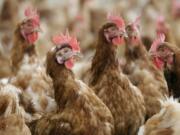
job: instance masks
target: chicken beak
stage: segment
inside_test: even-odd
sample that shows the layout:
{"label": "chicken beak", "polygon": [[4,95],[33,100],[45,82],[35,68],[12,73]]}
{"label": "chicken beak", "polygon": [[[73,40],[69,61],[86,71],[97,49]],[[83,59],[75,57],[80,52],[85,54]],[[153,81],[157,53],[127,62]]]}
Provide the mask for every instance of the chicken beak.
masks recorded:
{"label": "chicken beak", "polygon": [[79,52],[75,52],[74,55],[73,55],[75,60],[78,60],[82,58],[83,57],[82,53]]}
{"label": "chicken beak", "polygon": [[36,32],[42,32],[44,31],[40,28],[42,27],[38,27],[33,30]]}

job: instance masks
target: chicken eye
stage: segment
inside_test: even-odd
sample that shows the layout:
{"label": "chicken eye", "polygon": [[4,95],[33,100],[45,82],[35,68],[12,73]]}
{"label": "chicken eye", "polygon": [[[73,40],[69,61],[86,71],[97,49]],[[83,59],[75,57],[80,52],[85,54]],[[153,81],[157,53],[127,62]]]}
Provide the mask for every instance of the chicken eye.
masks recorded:
{"label": "chicken eye", "polygon": [[69,50],[68,49],[64,49],[64,53],[67,53]]}
{"label": "chicken eye", "polygon": [[115,27],[111,27],[111,29],[109,30],[115,31],[117,29]]}

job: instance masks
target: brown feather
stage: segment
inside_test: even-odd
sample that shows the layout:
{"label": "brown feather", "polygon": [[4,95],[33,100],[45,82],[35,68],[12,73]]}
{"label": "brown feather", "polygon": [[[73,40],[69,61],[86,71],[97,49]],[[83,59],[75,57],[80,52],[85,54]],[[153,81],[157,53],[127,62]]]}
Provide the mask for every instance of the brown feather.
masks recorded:
{"label": "brown feather", "polygon": [[89,83],[92,87],[99,98],[103,100],[103,101],[108,107],[111,111],[114,117],[115,121],[115,133],[116,135],[120,134],[127,135],[135,135],[139,127],[144,121],[145,111],[144,104],[144,100],[139,90],[131,84],[131,83],[128,79],[121,71],[117,56],[116,49],[117,51],[117,46],[110,44],[105,40],[104,33],[104,29],[116,25],[112,23],[108,23],[104,25],[103,26],[99,32],[98,42],[96,48],[96,52],[92,62],[92,65],[90,71],[91,76],[90,79]]}

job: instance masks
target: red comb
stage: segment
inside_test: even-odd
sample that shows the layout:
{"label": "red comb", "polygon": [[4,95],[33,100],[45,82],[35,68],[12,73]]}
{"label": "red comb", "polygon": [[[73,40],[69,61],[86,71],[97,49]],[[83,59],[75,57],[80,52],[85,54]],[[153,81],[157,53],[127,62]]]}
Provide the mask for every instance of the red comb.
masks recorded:
{"label": "red comb", "polygon": [[161,34],[158,35],[157,39],[154,40],[149,51],[150,52],[154,53],[155,51],[156,53],[157,47],[161,44],[159,43],[163,43],[165,40],[165,35],[161,33]]}
{"label": "red comb", "polygon": [[110,13],[107,14],[107,19],[112,22],[116,24],[118,27],[122,29],[123,28],[124,29],[125,28],[125,24],[124,21],[120,16],[114,15]]}
{"label": "red comb", "polygon": [[68,32],[67,30],[65,34],[64,34],[53,36],[52,41],[55,45],[69,44],[72,48],[74,52],[75,51],[79,52],[80,50],[79,43],[76,38],[77,37],[70,37]]}
{"label": "red comb", "polygon": [[39,25],[39,16],[36,9],[34,9],[31,7],[27,7],[24,12],[24,14],[27,18],[28,19],[33,19],[36,23],[37,24]]}

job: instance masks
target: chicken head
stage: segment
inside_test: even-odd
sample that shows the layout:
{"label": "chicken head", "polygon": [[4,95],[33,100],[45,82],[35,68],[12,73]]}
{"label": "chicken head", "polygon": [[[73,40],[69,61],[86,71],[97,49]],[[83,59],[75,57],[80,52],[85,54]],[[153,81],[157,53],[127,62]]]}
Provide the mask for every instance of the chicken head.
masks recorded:
{"label": "chicken head", "polygon": [[161,44],[160,45],[157,49],[157,54],[160,59],[164,62],[164,68],[166,68],[170,70],[173,68],[174,58],[174,52],[169,48],[167,48],[169,47],[165,45],[168,44],[166,42]]}
{"label": "chicken head", "polygon": [[54,36],[52,40],[53,40],[53,43],[57,46],[53,49],[55,49],[55,58],[57,63],[59,64],[63,64],[67,67],[65,68],[71,69],[74,65],[74,60],[78,57],[80,57],[80,51],[79,44],[76,39],[75,37],[70,37],[68,33],[64,34],[66,35],[61,34],[61,35]]}
{"label": "chicken head", "polygon": [[164,43],[165,38],[164,34],[159,34],[158,38],[154,41],[149,51],[151,56],[153,57],[153,61],[157,68],[161,69],[166,68],[171,69],[174,62],[174,54],[172,49],[170,49],[169,45],[170,47],[169,43],[165,42]]}
{"label": "chicken head", "polygon": [[108,24],[104,26],[103,30],[103,34],[106,40],[106,42],[110,43],[114,45],[122,45],[124,42],[124,37],[126,36],[125,27],[124,21],[121,17],[110,14],[109,15],[108,13],[107,18],[110,22],[111,23],[106,23]]}
{"label": "chicken head", "polygon": [[126,30],[128,37],[127,41],[128,39],[129,41],[132,46],[133,47],[138,46],[141,40],[140,37],[139,25],[140,17],[141,16],[137,17],[135,21],[131,23],[126,26]]}
{"label": "chicken head", "polygon": [[24,13],[26,17],[22,23],[20,25],[21,34],[26,41],[30,44],[33,44],[38,38],[38,32],[42,31],[41,30],[40,27],[39,16],[36,11],[37,10],[31,9],[33,8],[28,8],[24,11],[26,12]]}

